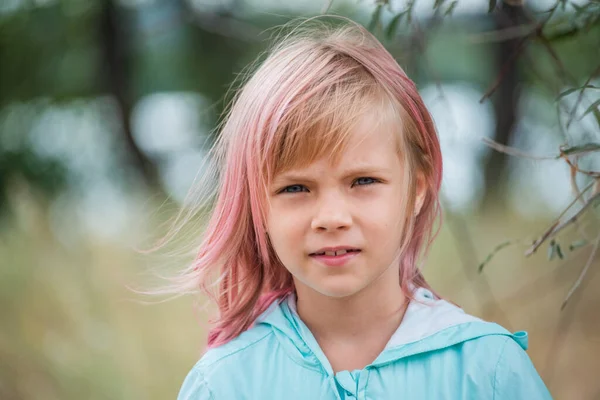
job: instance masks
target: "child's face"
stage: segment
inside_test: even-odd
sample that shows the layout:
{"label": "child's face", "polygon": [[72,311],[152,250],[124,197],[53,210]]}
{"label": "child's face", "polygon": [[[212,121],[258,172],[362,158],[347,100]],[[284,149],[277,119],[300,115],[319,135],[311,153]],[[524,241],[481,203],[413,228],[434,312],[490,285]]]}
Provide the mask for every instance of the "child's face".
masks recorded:
{"label": "child's face", "polygon": [[[404,191],[404,165],[397,152],[397,139],[391,129],[380,128],[374,131],[375,124],[367,117],[362,120],[352,134],[349,144],[338,165],[330,165],[329,159],[321,159],[305,167],[284,172],[275,177],[269,189],[270,205],[267,221],[268,234],[275,251],[282,262],[292,275],[299,295],[317,292],[328,297],[344,297],[353,295],[369,287],[376,291],[391,287],[395,290],[399,281],[399,266],[397,255],[401,241],[403,217],[401,207]],[[348,247],[361,250],[340,256],[318,256],[314,254],[327,247]],[[419,186],[417,197],[421,197],[422,191]]]}

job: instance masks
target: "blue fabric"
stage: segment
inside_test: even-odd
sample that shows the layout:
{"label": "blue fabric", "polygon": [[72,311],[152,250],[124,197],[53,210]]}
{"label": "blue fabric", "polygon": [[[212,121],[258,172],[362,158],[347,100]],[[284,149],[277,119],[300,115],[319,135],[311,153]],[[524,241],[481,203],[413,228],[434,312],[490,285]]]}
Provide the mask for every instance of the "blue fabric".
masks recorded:
{"label": "blue fabric", "polygon": [[[424,305],[411,304],[403,321],[396,336],[374,362],[361,370],[334,372],[310,331],[286,301],[273,304],[252,328],[226,344],[208,351],[191,370],[182,385],[178,400],[297,399],[362,399],[366,400],[399,399],[548,400],[551,396],[526,353],[528,342],[527,333],[522,331],[513,334],[496,324],[470,317],[461,310],[441,300]],[[421,292],[422,298],[429,298],[427,292]]]}

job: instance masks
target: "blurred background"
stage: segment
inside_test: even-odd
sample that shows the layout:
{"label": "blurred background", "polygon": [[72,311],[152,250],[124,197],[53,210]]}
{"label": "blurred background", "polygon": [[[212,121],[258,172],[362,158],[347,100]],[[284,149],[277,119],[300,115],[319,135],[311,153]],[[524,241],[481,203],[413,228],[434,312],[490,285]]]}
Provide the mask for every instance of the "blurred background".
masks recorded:
{"label": "blurred background", "polygon": [[183,379],[204,348],[208,315],[192,296],[170,300],[139,295],[130,288],[146,289],[163,283],[154,275],[170,273],[192,261],[190,254],[177,249],[195,245],[193,230],[170,248],[146,256],[135,249],[151,247],[181,205],[214,137],[230,83],[270,42],[270,29],[295,17],[327,12],[348,16],[376,34],[416,82],[435,119],[442,144],[445,165],[443,188],[444,224],[425,264],[425,274],[435,289],[474,315],[501,323],[510,330],[528,330],[530,337],[529,355],[556,399],[600,399],[600,264],[595,258],[600,230],[597,211],[600,131],[600,4],[597,0],[404,0],[400,1],[342,0],[281,1],[273,0],[0,0],[0,399],[174,399]]}

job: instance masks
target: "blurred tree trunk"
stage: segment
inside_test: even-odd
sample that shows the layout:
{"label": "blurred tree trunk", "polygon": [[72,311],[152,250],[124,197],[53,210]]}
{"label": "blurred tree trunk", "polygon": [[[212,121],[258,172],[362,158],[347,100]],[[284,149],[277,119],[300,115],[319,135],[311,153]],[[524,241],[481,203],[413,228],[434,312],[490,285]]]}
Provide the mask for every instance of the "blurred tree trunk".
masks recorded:
{"label": "blurred tree trunk", "polygon": [[[491,98],[495,114],[496,122],[494,140],[508,146],[511,142],[518,117],[518,105],[521,93],[520,80],[518,68],[519,55],[525,45],[523,37],[499,41],[496,46],[496,65],[495,78],[499,77],[501,81]],[[484,175],[486,187],[483,203],[483,207],[498,206],[505,206],[506,199],[504,187],[507,180],[507,172],[508,156],[497,151],[491,151],[490,156],[484,164]],[[523,0],[504,0],[494,14],[497,31],[517,26],[525,22]]]}
{"label": "blurred tree trunk", "polygon": [[156,166],[141,150],[134,139],[131,124],[131,113],[134,103],[130,90],[130,73],[131,67],[130,63],[131,57],[127,36],[123,34],[123,20],[120,16],[114,0],[103,0],[103,12],[101,13],[100,32],[101,47],[104,59],[104,64],[102,80],[109,92],[115,99],[119,107],[124,143],[134,168],[138,170],[148,186],[156,188],[161,188],[158,183]]}

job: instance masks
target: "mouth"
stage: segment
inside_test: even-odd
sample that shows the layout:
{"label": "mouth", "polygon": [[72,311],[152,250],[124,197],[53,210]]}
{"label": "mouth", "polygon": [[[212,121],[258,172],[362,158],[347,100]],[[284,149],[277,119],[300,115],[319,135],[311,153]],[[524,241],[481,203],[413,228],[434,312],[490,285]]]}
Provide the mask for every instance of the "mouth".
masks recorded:
{"label": "mouth", "polygon": [[360,249],[350,248],[343,248],[345,249],[329,250],[324,250],[316,252],[309,254],[309,256],[323,256],[334,257],[341,256],[345,255],[349,253],[357,253],[361,251]]}
{"label": "mouth", "polygon": [[320,249],[322,250],[311,254],[309,256],[320,264],[327,267],[338,267],[338,268],[347,266],[354,259],[361,253],[361,249],[351,248],[338,248]]}

